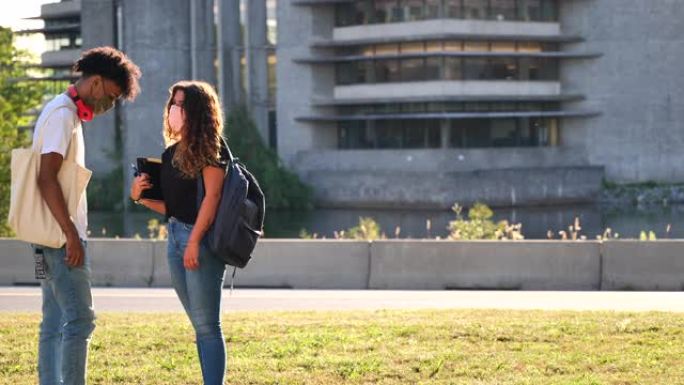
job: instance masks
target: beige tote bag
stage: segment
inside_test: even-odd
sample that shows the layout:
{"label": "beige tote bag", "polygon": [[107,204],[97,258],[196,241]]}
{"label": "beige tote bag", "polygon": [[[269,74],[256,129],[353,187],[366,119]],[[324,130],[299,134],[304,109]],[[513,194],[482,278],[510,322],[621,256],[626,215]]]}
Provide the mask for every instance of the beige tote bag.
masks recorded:
{"label": "beige tote bag", "polygon": [[[16,238],[30,243],[55,248],[61,248],[66,242],[66,236],[43,199],[39,190],[37,180],[39,173],[43,135],[46,128],[44,123],[32,148],[14,149],[11,155],[11,194],[8,221],[11,228],[16,233]],[[58,181],[62,189],[70,218],[75,218],[79,201],[85,191],[91,177],[92,172],[76,163],[76,147],[78,143],[76,130],[74,130],[66,156],[57,175]],[[59,109],[64,107],[57,107],[51,113]]]}

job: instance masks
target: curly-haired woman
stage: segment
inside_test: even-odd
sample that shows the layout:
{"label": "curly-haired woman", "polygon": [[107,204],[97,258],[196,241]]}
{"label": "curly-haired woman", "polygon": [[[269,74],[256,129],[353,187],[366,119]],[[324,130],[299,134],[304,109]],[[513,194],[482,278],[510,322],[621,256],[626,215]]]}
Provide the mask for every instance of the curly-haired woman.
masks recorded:
{"label": "curly-haired woman", "polygon": [[[220,104],[216,93],[208,83],[193,81],[185,81],[172,85],[164,113],[164,129],[163,134],[167,147],[162,156],[160,180],[163,200],[140,199],[142,192],[152,187],[148,175],[143,174],[137,177],[132,184],[130,196],[135,202],[163,215],[168,219],[168,261],[174,288],[195,330],[198,354],[205,385],[223,384],[226,362],[225,347],[220,318],[221,296],[225,271],[225,264],[212,254],[203,239],[205,234],[214,221],[222,190],[226,161],[221,155],[223,121]],[[206,193],[201,205],[197,207],[197,186],[199,174],[203,177]]]}

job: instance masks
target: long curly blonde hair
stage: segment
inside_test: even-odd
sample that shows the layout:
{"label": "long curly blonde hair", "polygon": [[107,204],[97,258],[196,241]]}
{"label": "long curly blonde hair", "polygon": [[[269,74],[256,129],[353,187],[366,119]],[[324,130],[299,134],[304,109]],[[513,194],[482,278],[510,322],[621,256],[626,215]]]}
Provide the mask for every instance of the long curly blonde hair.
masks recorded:
{"label": "long curly blonde hair", "polygon": [[[217,94],[210,84],[199,81],[182,81],[173,85],[169,90],[169,96],[164,113],[164,129],[163,134],[167,147],[178,143],[172,161],[173,166],[179,170],[184,177],[189,179],[196,178],[204,167],[219,164],[220,158],[221,135],[223,131],[223,116],[221,106]],[[185,96],[182,106],[185,118],[185,122],[179,135],[175,135],[168,123],[169,108],[174,104],[174,97],[178,91],[183,91]]]}

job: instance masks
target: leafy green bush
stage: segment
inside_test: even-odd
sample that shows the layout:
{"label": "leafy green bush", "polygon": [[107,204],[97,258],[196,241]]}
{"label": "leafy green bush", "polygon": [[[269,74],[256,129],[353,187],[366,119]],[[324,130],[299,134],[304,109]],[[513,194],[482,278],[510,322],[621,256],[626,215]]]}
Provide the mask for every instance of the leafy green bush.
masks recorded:
{"label": "leafy green bush", "polygon": [[486,205],[481,203],[476,203],[468,210],[468,219],[464,219],[462,215],[463,208],[456,203],[452,208],[458,218],[450,222],[448,228],[450,232],[449,239],[456,240],[518,240],[525,239],[521,232],[522,224],[516,224],[512,225],[505,221],[495,222],[491,219],[495,213]]}
{"label": "leafy green bush", "polygon": [[16,80],[28,77],[27,70],[27,65],[30,61],[28,54],[16,49],[13,44],[13,38],[11,29],[0,27],[0,236],[13,236],[6,221],[9,209],[11,174],[11,150],[15,148],[27,147],[30,143],[30,133],[19,128],[29,125],[32,118],[25,115],[29,109],[39,107],[46,89],[44,84],[40,82],[24,82]]}
{"label": "leafy green bush", "polygon": [[312,193],[310,187],[301,182],[297,175],[286,169],[273,149],[268,148],[263,142],[253,121],[244,107],[237,107],[229,115],[226,120],[226,136],[234,156],[238,157],[241,162],[245,164],[258,180],[266,197],[266,203],[269,208],[286,209],[312,209]]}

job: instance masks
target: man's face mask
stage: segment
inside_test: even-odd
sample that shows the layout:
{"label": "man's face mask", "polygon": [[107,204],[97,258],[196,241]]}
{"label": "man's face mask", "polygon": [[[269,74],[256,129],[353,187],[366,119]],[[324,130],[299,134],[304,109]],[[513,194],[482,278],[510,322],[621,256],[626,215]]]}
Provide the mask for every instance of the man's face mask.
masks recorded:
{"label": "man's face mask", "polygon": [[[95,115],[101,115],[112,109],[114,106],[117,99],[107,94],[104,84],[104,80],[100,80],[99,82],[101,89],[103,95],[99,98],[90,97],[86,99],[84,97],[84,101],[92,108]],[[93,94],[91,86],[91,95]]]}

